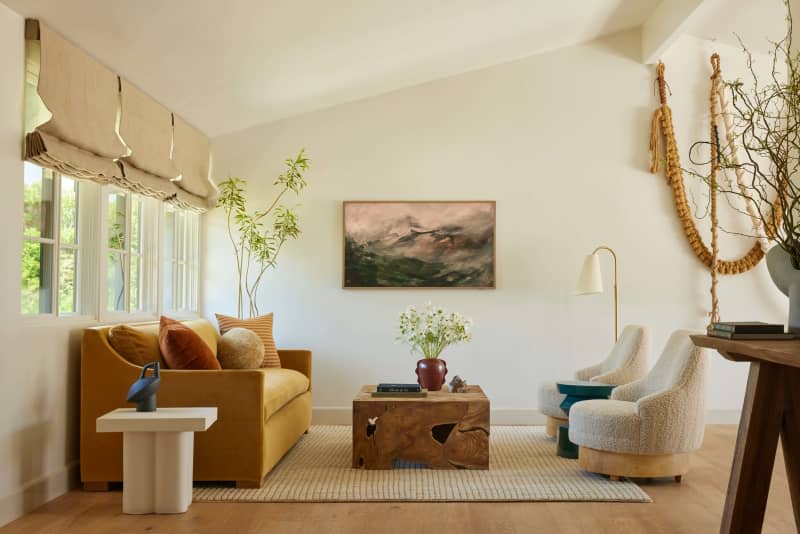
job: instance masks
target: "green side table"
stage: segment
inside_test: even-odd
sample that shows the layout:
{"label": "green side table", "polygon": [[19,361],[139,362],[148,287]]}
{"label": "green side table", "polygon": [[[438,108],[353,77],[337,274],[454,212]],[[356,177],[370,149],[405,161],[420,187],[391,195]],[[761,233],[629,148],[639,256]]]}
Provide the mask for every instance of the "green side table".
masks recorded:
{"label": "green side table", "polygon": [[[599,382],[581,381],[557,381],[557,387],[559,392],[566,395],[560,406],[568,415],[573,404],[581,401],[595,399],[608,399],[616,386]],[[579,446],[569,441],[568,424],[559,426],[557,445],[557,455],[564,458],[578,459]]]}

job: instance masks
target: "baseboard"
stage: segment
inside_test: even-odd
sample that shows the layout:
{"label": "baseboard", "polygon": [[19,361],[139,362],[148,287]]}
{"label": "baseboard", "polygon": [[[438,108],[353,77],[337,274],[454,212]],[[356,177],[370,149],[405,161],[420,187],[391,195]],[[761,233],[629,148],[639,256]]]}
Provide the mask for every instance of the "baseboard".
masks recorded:
{"label": "baseboard", "polygon": [[79,480],[79,463],[77,460],[65,466],[60,470],[54,473],[40,477],[27,483],[14,492],[10,494],[0,498],[0,527],[28,513],[49,501],[62,495],[71,489],[77,487]]}
{"label": "baseboard", "polygon": [[[501,409],[491,410],[491,423],[498,425],[545,425],[545,416],[537,410],[531,409]],[[350,407],[313,407],[312,424],[321,425],[347,425],[352,424],[352,411]],[[740,410],[709,410],[706,415],[706,424],[739,424]]]}

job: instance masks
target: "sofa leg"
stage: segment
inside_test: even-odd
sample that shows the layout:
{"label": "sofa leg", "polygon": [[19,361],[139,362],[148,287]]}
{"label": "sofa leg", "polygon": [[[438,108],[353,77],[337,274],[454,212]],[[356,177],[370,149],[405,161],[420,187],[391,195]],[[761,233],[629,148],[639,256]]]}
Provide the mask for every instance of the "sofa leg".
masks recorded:
{"label": "sofa leg", "polygon": [[235,483],[237,489],[260,489],[262,486],[262,481],[244,480],[237,480]]}
{"label": "sofa leg", "polygon": [[682,475],[676,475],[674,478],[675,482],[679,484],[682,482]]}
{"label": "sofa leg", "polygon": [[83,482],[83,490],[89,492],[105,492],[110,491],[111,487],[110,482],[106,481],[92,481],[90,482]]}
{"label": "sofa leg", "polygon": [[615,482],[620,480],[620,477],[615,475],[610,475],[609,478],[611,481],[615,481]]}

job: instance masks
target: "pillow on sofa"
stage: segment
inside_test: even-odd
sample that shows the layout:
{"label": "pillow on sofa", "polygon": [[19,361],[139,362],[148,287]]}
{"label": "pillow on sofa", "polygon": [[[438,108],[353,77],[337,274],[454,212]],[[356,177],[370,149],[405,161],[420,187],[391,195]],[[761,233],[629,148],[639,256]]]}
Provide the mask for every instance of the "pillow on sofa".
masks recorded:
{"label": "pillow on sofa", "polygon": [[158,336],[149,334],[124,324],[120,324],[109,329],[108,334],[108,340],[111,345],[121,356],[134,365],[142,366],[153,361],[159,361],[163,368],[165,363],[161,355]]}
{"label": "pillow on sofa", "polygon": [[256,333],[245,328],[235,327],[227,331],[220,339],[218,346],[218,359],[223,369],[256,369],[260,367],[264,358],[264,344]]}
{"label": "pillow on sofa", "polygon": [[179,321],[162,316],[160,320],[159,334],[158,338],[161,351],[165,361],[170,369],[217,370],[222,368],[212,351],[203,339],[193,330]]}
{"label": "pillow on sofa", "polygon": [[215,314],[222,336],[231,329],[236,327],[248,329],[256,333],[261,340],[264,346],[264,357],[261,366],[263,368],[280,368],[281,364],[273,336],[273,312],[269,314],[249,319],[240,319],[220,314]]}

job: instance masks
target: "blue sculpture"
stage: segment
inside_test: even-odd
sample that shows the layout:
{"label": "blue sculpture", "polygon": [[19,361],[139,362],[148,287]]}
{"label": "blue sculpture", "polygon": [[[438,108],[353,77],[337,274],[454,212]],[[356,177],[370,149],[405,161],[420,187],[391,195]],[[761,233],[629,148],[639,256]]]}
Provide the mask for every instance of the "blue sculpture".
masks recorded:
{"label": "blue sculpture", "polygon": [[[156,411],[156,393],[160,384],[160,367],[159,362],[155,361],[143,366],[139,379],[131,385],[128,392],[127,401],[132,403],[136,403],[136,412],[151,412]],[[148,377],[146,374],[148,369],[153,369],[153,375]]]}

